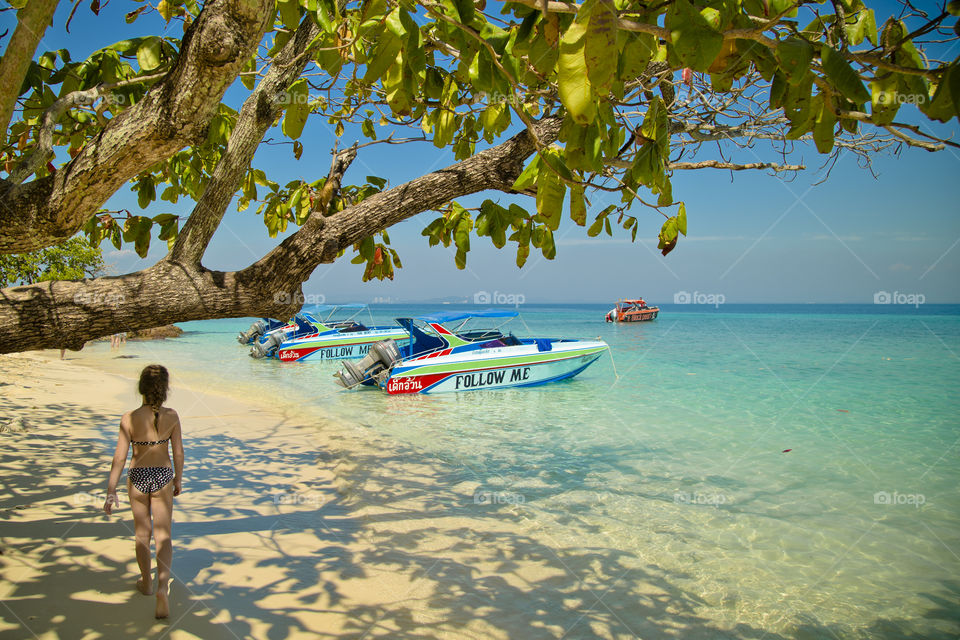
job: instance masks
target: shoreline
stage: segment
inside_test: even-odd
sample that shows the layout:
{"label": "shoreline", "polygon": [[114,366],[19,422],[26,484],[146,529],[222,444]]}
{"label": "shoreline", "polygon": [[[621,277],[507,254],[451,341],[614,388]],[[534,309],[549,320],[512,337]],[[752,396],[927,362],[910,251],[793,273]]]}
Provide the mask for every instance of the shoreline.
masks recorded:
{"label": "shoreline", "polygon": [[[658,464],[656,451],[671,442],[645,438],[636,458],[648,464],[638,487],[612,474],[604,451],[573,447],[547,451],[529,470],[515,469],[515,454],[503,440],[540,434],[482,418],[491,396],[476,395],[420,401],[379,402],[379,396],[345,397],[342,403],[312,392],[328,372],[305,368],[246,367],[229,346],[209,346],[188,332],[174,350],[146,343],[118,351],[94,347],[60,362],[56,351],[0,357],[0,426],[13,406],[29,426],[27,431],[0,432],[0,464],[6,484],[0,504],[0,637],[29,623],[41,638],[170,635],[174,638],[292,637],[571,638],[671,637],[700,638],[768,636],[782,640],[831,633],[866,639],[880,623],[903,632],[939,632],[951,623],[932,623],[929,588],[920,578],[902,610],[888,606],[889,584],[914,575],[911,565],[874,566],[870,551],[899,538],[896,526],[877,528],[860,551],[847,555],[844,565],[885,608],[848,599],[861,593],[853,582],[804,591],[823,571],[802,558],[831,563],[831,549],[808,539],[808,526],[825,525],[820,537],[857,530],[861,511],[874,510],[869,481],[852,488],[850,475],[835,468],[826,485],[845,489],[829,504],[855,509],[845,521],[830,517],[794,484],[813,464],[797,455],[783,486],[725,488],[723,508],[678,502],[676,490],[717,488],[718,484],[685,485],[670,473],[678,466]],[[134,375],[149,361],[170,362],[174,385],[170,402],[184,421],[187,458],[183,496],[175,501],[172,615],[168,623],[152,621],[152,600],[132,591],[136,572],[128,507],[110,522],[100,512],[104,487],[120,412],[136,405]],[[433,441],[438,424],[455,414],[462,424],[448,436]],[[693,430],[673,444],[681,451],[693,451],[688,440],[711,430]],[[748,536],[752,551],[727,543],[738,531]],[[946,526],[929,508],[920,514],[933,527]],[[800,451],[818,442],[793,438]],[[931,486],[928,503],[945,504]],[[470,445],[477,438],[487,438],[486,447]],[[932,543],[914,534],[912,545]]]}
{"label": "shoreline", "polygon": [[[132,522],[124,489],[119,490],[120,508],[109,518],[102,513],[102,500],[120,414],[133,407],[135,380],[69,360],[60,361],[54,351],[0,356],[1,416],[21,419],[15,429],[0,431],[0,465],[5,481],[0,507],[4,522],[0,544],[0,635],[18,630],[39,638],[168,635],[176,640],[248,637],[409,637],[426,631],[440,638],[560,637],[587,624],[593,637],[612,638],[631,634],[611,611],[587,615],[563,605],[571,599],[587,603],[607,588],[601,579],[620,580],[633,561],[615,554],[595,573],[599,550],[577,553],[554,548],[529,535],[523,514],[510,507],[478,507],[473,496],[480,484],[444,464],[369,432],[323,434],[322,419],[309,419],[288,407],[269,407],[223,395],[174,387],[171,402],[185,424],[184,494],[175,499],[170,619],[153,620],[153,598],[137,594]],[[628,607],[641,584],[620,584],[620,607]],[[665,592],[649,582],[642,588],[649,597]],[[592,570],[584,584],[576,573]]]}

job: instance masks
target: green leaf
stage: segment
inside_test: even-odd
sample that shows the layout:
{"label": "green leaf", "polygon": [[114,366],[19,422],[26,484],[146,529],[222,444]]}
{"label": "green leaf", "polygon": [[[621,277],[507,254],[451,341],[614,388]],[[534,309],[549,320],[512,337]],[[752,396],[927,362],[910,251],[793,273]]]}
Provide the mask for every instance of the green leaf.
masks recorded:
{"label": "green leaf", "polygon": [[573,22],[563,34],[560,42],[557,72],[559,96],[564,106],[576,122],[583,124],[589,123],[595,118],[596,112],[595,96],[589,80],[585,54],[587,23],[579,21],[580,15],[577,20]]}
{"label": "green leaf", "polygon": [[612,53],[617,49],[617,39],[618,21],[613,0],[598,0],[592,6],[588,20],[584,46],[584,55],[590,86],[595,87],[598,94],[606,94],[617,71],[618,57]]}
{"label": "green leaf", "polygon": [[870,83],[871,97],[871,117],[874,123],[881,126],[892,123],[899,108],[898,92],[899,80],[897,74],[888,73],[879,77]]}
{"label": "green leaf", "polygon": [[157,5],[157,9],[161,16],[163,17],[165,21],[169,23],[173,16],[174,8],[172,2],[165,0],[161,0]]}
{"label": "green leaf", "polygon": [[462,24],[469,25],[473,22],[475,14],[474,0],[454,0],[455,5]]}
{"label": "green leaf", "polygon": [[812,103],[812,107],[816,112],[813,129],[813,137],[817,148],[820,153],[828,153],[832,150],[834,143],[834,133],[836,122],[836,117],[832,110],[827,106],[826,101],[822,95],[818,94]]}
{"label": "green leaf", "polygon": [[[562,210],[566,189],[566,185],[552,169],[543,164],[537,182],[536,207],[539,219],[545,222],[550,230],[557,230],[562,216]],[[558,158],[554,158],[555,163]]]}
{"label": "green leaf", "polygon": [[389,31],[385,31],[378,39],[376,44],[369,56],[367,60],[367,68],[363,78],[365,83],[372,83],[381,78],[382,78],[387,69],[395,63],[402,46],[401,40],[393,33]]}
{"label": "green leaf", "polygon": [[161,41],[159,37],[155,36],[149,36],[143,40],[138,48],[136,53],[139,66],[144,71],[151,71],[159,67],[161,63]]}
{"label": "green leaf", "polygon": [[150,242],[152,226],[152,219],[142,216],[133,216],[125,221],[123,232],[123,239],[128,242],[133,241],[135,250],[139,257],[146,258]]}
{"label": "green leaf", "polygon": [[602,213],[597,216],[595,220],[588,229],[587,233],[589,237],[596,237],[603,230],[604,222],[606,219],[606,215]]}
{"label": "green leaf", "polygon": [[279,11],[279,16],[284,26],[288,29],[296,29],[299,23],[300,15],[299,4],[297,0],[277,0],[277,7]]}
{"label": "green leaf", "polygon": [[806,74],[810,66],[814,51],[810,44],[804,40],[795,37],[791,37],[777,43],[777,55],[781,68],[785,72],[788,82],[793,85],[799,84]]}
{"label": "green leaf", "polygon": [[661,251],[664,257],[675,248],[678,238],[678,221],[677,217],[670,217],[664,223],[658,237],[658,247]]}
{"label": "green leaf", "polygon": [[136,189],[138,193],[138,203],[140,207],[144,209],[148,207],[153,200],[155,200],[156,196],[154,181],[152,176],[147,175],[140,178],[138,181]]}
{"label": "green leaf", "polygon": [[541,160],[538,153],[517,178],[512,187],[513,191],[522,191],[533,185],[536,181],[538,174]]}
{"label": "green leaf", "polygon": [[368,236],[362,240],[358,250],[363,259],[368,261],[373,260],[375,251],[375,241],[373,236]]}
{"label": "green leaf", "polygon": [[679,232],[685,236],[687,235],[687,220],[685,204],[683,202],[679,203],[677,218],[677,228]]}
{"label": "green leaf", "polygon": [[825,43],[821,48],[821,58],[824,71],[829,81],[848,99],[858,105],[862,105],[872,99],[857,74],[840,53]]}
{"label": "green leaf", "polygon": [[846,35],[851,45],[859,45],[865,38],[875,45],[879,44],[874,10],[865,8],[860,10],[857,16],[856,22],[852,24],[848,22],[845,26]]}
{"label": "green leaf", "polygon": [[639,34],[630,32],[618,34],[626,39],[621,55],[620,53],[619,70],[619,77],[625,81],[634,79],[644,73],[649,62],[657,54],[657,40],[652,34]]}
{"label": "green leaf", "polygon": [[301,134],[307,119],[310,110],[309,101],[309,89],[306,79],[300,79],[292,84],[287,93],[289,101],[284,117],[282,128],[283,133],[292,139],[298,138]]}
{"label": "green leaf", "polygon": [[920,107],[924,114],[932,119],[945,122],[956,116],[960,119],[960,63],[954,62],[944,72],[931,99],[920,103]]}
{"label": "green leaf", "polygon": [[574,185],[570,187],[570,215],[572,220],[579,226],[585,226],[586,218],[586,204],[584,194],[584,189],[583,185]]}
{"label": "green leaf", "polygon": [[531,227],[529,222],[523,224],[518,233],[517,238],[518,246],[516,262],[518,268],[522,268],[524,265],[529,255],[530,249],[529,247]]}
{"label": "green leaf", "polygon": [[719,54],[723,45],[723,35],[714,28],[707,19],[687,0],[673,0],[666,14],[665,25],[671,33],[667,45],[668,53],[673,63],[679,67],[688,67],[695,71],[706,72]]}
{"label": "green leaf", "polygon": [[518,29],[515,42],[515,46],[526,41],[540,17],[540,12],[536,11],[531,11],[524,19]]}
{"label": "green leaf", "polygon": [[361,127],[363,134],[372,140],[376,140],[376,132],[373,123],[370,119],[365,119],[362,124]]}
{"label": "green leaf", "polygon": [[394,114],[402,116],[410,115],[411,111],[411,101],[412,97],[407,88],[403,60],[402,52],[397,55],[395,63],[388,68],[382,79],[383,86],[386,93],[387,100],[390,107]]}

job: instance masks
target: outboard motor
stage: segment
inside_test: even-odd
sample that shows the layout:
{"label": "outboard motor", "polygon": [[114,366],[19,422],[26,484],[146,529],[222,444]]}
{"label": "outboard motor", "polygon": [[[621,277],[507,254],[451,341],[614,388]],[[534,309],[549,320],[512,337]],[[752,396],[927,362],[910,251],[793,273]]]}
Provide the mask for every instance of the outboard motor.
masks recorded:
{"label": "outboard motor", "polygon": [[251,349],[250,353],[251,357],[258,358],[262,358],[274,355],[279,347],[285,340],[286,336],[280,331],[271,335],[263,342],[256,342]]}
{"label": "outboard motor", "polygon": [[252,324],[246,332],[240,332],[237,338],[240,344],[249,344],[265,332],[267,325],[263,320],[258,320]]}
{"label": "outboard motor", "polygon": [[353,388],[369,378],[390,370],[402,357],[396,341],[389,339],[372,344],[366,356],[355,364],[349,361],[342,361],[342,370],[333,375],[344,388]]}

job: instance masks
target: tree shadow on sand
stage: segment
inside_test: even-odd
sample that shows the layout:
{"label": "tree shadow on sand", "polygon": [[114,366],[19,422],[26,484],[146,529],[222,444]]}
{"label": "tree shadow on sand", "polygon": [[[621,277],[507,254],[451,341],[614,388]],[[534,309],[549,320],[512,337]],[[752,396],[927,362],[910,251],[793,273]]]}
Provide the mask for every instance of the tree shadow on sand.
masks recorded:
{"label": "tree shadow on sand", "polygon": [[[135,568],[129,511],[110,521],[99,514],[97,500],[112,450],[116,418],[64,403],[32,412],[32,430],[15,435],[15,445],[0,451],[3,570],[1,620],[40,636],[150,637],[187,632],[201,638],[284,638],[298,634],[338,638],[409,637],[617,638],[630,637],[735,638],[777,640],[808,638],[944,638],[924,620],[876,619],[869,628],[856,630],[799,619],[779,633],[747,624],[721,626],[700,614],[707,605],[701,598],[678,585],[684,578],[620,550],[553,543],[549,531],[537,531],[518,505],[479,505],[464,470],[404,447],[361,453],[351,450],[292,451],[268,430],[251,439],[222,434],[192,436],[188,443],[188,477],[174,529],[174,580],[171,590],[172,617],[163,623],[152,620],[153,600],[133,592]],[[938,622],[936,629],[956,626],[958,585],[950,582],[943,593],[922,595],[932,603],[926,618]],[[303,479],[303,468],[332,468],[338,476],[334,485]],[[88,425],[97,425],[101,434],[82,439],[63,435]],[[0,409],[13,412],[27,409],[4,399]],[[562,489],[558,486],[541,488],[542,496]]]}

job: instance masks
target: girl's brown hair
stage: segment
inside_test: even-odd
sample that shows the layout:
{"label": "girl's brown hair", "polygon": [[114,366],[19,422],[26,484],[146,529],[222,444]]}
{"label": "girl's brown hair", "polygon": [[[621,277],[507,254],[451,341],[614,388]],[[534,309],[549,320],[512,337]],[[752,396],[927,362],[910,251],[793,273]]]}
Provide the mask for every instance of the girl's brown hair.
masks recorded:
{"label": "girl's brown hair", "polygon": [[144,397],[144,401],[154,412],[154,428],[158,430],[159,410],[166,400],[169,387],[169,375],[167,369],[161,365],[155,365],[146,366],[141,373],[138,386],[139,393]]}

